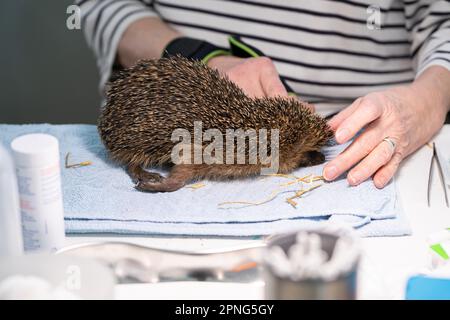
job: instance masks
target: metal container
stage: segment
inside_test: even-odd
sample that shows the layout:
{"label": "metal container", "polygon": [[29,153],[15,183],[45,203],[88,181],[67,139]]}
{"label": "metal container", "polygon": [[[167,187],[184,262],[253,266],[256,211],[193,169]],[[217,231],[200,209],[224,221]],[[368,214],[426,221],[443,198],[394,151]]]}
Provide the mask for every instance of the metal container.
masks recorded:
{"label": "metal container", "polygon": [[[265,298],[269,299],[324,300],[338,299],[347,300],[356,299],[356,287],[357,269],[359,256],[358,254],[350,270],[338,276],[334,280],[314,279],[304,279],[295,281],[289,276],[284,277],[279,276],[269,264],[265,263],[264,273],[265,287]],[[340,235],[319,231],[307,231],[307,233],[314,232],[320,236],[322,249],[327,253],[328,257],[331,257],[338,239]],[[268,244],[267,249],[276,246],[281,247],[286,254],[289,249],[296,241],[297,233],[292,233],[273,237]]]}

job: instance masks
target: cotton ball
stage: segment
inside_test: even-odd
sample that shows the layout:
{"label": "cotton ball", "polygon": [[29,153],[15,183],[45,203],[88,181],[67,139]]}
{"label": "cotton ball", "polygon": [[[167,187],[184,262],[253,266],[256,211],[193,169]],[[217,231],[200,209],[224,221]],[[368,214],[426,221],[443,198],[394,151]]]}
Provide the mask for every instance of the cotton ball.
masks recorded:
{"label": "cotton ball", "polygon": [[71,292],[60,286],[54,287],[47,281],[41,278],[33,276],[15,275],[7,278],[0,282],[0,300],[76,300],[80,298]]}
{"label": "cotton ball", "polygon": [[36,299],[45,295],[47,295],[51,288],[50,284],[46,281],[38,277],[30,276],[17,275],[15,276],[11,276],[7,278],[0,283],[0,300],[13,300],[22,299],[27,300],[32,299]]}
{"label": "cotton ball", "polygon": [[267,254],[265,258],[266,263],[272,267],[275,273],[279,276],[286,276],[290,275],[291,271],[291,267],[290,262],[286,254],[282,248],[278,246],[273,246],[268,249]]}

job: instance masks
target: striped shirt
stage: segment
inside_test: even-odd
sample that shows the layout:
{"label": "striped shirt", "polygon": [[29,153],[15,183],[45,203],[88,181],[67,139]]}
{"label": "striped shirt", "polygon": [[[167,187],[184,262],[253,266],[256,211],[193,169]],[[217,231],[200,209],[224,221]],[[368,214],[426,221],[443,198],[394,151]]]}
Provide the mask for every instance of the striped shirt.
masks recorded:
{"label": "striped shirt", "polygon": [[242,40],[259,49],[272,59],[278,71],[302,99],[316,104],[318,110],[323,114],[331,113],[348,104],[358,97],[396,85],[409,83],[426,68],[433,65],[440,65],[450,70],[450,0],[286,0],[191,0],[80,0],[76,3],[81,7],[82,26],[88,43],[96,55],[101,77],[101,89],[110,76],[120,38],[128,26],[133,22],[144,17],[158,17],[184,35],[205,40],[222,47],[228,47],[227,39],[229,35],[240,35]]}

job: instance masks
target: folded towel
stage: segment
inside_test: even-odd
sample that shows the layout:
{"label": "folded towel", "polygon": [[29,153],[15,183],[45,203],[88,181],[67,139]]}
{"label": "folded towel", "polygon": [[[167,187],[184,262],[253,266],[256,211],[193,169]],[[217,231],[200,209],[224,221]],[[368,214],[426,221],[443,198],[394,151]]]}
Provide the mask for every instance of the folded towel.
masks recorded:
{"label": "folded towel", "polygon": [[[1,140],[6,146],[18,135],[34,132],[48,133],[57,137],[60,143],[64,203],[67,233],[112,233],[207,235],[241,236],[264,235],[299,227],[329,219],[350,224],[365,236],[404,235],[410,232],[409,226],[402,216],[394,181],[381,190],[374,187],[372,181],[367,181],[356,187],[350,187],[343,177],[331,183],[327,183],[295,200],[298,204],[295,208],[286,202],[286,198],[293,195],[300,185],[280,186],[290,180],[283,177],[260,177],[229,182],[204,181],[204,187],[196,189],[184,188],[172,193],[143,193],[135,190],[132,181],[121,167],[109,160],[107,152],[101,143],[95,126],[89,125],[0,125]],[[269,202],[258,206],[233,204],[219,205],[224,202],[244,201],[249,202],[260,202],[270,198],[276,190],[286,191]],[[71,152],[71,162],[92,161],[92,165],[79,168],[64,169],[64,159],[67,152]],[[300,178],[309,174],[321,175],[323,165],[299,169],[292,173]],[[333,159],[346,145],[333,145],[323,149],[327,160]],[[311,184],[304,184],[305,188],[322,182],[315,182]]]}

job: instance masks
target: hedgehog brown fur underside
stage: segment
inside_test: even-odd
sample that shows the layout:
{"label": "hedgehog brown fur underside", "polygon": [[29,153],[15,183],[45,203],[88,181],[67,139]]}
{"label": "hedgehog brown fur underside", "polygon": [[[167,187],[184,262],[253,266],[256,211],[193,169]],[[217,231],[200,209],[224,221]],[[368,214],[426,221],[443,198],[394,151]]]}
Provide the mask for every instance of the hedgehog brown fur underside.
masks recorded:
{"label": "hedgehog brown fur underside", "polygon": [[[113,159],[126,167],[138,190],[155,192],[174,191],[182,187],[187,183],[199,179],[223,179],[247,177],[259,174],[265,165],[258,161],[255,165],[248,162],[249,144],[245,144],[246,163],[216,164],[172,164],[171,153],[175,143],[171,139],[174,130],[180,128],[186,129],[193,135],[195,121],[201,121],[203,132],[208,129],[218,129],[225,136],[225,129],[268,129],[268,138],[272,129],[279,129],[279,173],[287,173],[298,167],[317,164],[324,161],[324,157],[319,151],[333,135],[325,120],[310,110],[307,104],[292,98],[250,98],[235,84],[201,62],[178,57],[139,61],[135,66],[118,73],[108,85],[106,106],[102,110],[98,124],[99,133],[103,142]],[[167,177],[144,170],[146,167],[168,165],[172,167]],[[202,149],[208,144],[204,142]]]}

